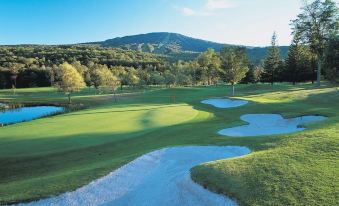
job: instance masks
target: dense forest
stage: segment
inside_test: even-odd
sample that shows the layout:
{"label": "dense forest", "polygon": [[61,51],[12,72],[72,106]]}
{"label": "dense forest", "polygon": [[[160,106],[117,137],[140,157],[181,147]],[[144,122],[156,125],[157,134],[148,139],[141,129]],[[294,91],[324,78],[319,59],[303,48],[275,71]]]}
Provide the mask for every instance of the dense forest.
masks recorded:
{"label": "dense forest", "polygon": [[[67,62],[75,67],[83,76],[89,87],[95,84],[89,80],[90,76],[98,66],[108,68],[120,78],[121,85],[129,85],[142,87],[149,85],[210,85],[225,82],[221,68],[223,63],[218,63],[221,58],[220,53],[210,49],[205,52],[197,54],[194,60],[173,62],[171,57],[142,52],[89,45],[55,46],[22,45],[18,46],[0,46],[0,88],[15,88],[36,87],[53,86],[58,78],[57,76],[60,65]],[[268,82],[300,82],[315,81],[317,65],[315,57],[308,46],[300,45],[296,42],[290,46],[287,58],[282,60],[277,46],[272,45],[266,54],[266,58],[259,62],[250,62],[245,48],[242,49],[246,55],[248,71],[245,76],[240,82],[245,83]],[[328,49],[330,68],[333,64],[338,65],[338,38],[333,38]],[[336,71],[325,69],[323,74],[332,79],[338,75]],[[272,60],[270,56],[273,50],[275,56]],[[273,67],[275,75],[270,74]],[[269,61],[277,61],[273,65]]]}
{"label": "dense forest", "polygon": [[159,55],[119,49],[98,47],[99,46],[85,45],[56,46],[34,45],[21,45],[17,46],[0,46],[0,88],[10,88],[14,86],[18,88],[31,87],[51,86],[51,80],[53,77],[51,76],[58,66],[65,62],[79,62],[84,65],[91,65],[98,64],[110,66],[121,66],[138,68],[139,67],[144,67],[147,65],[152,65],[156,66],[164,62],[165,58]]}
{"label": "dense forest", "polygon": [[[256,51],[254,47],[252,51],[264,56],[255,62],[250,56],[248,47],[225,45],[221,46],[215,43],[186,37],[178,34],[156,33],[145,35],[134,36],[106,41],[101,45],[97,43],[52,46],[40,45],[0,46],[0,88],[16,88],[33,87],[56,86],[61,89],[65,86],[63,79],[69,80],[69,74],[79,81],[78,86],[93,86],[98,89],[108,87],[114,90],[119,86],[145,87],[151,85],[183,86],[200,85],[214,85],[228,83],[234,85],[240,82],[245,83],[270,82],[272,86],[276,82],[313,82],[317,80],[318,86],[322,77],[335,83],[339,82],[339,54],[338,15],[336,4],[331,1],[316,1],[307,8],[303,8],[303,12],[291,23],[293,31],[293,43],[289,46],[287,54],[282,53],[278,43],[278,36],[274,32],[271,42],[271,46],[266,48],[265,53],[261,50]],[[169,55],[152,53],[156,48],[149,45],[144,45],[144,42],[168,45],[177,44],[177,57]],[[144,49],[123,48],[126,44],[130,44],[132,40],[136,43],[148,47],[148,52],[143,52]],[[117,46],[122,48],[114,48],[110,46]]]}

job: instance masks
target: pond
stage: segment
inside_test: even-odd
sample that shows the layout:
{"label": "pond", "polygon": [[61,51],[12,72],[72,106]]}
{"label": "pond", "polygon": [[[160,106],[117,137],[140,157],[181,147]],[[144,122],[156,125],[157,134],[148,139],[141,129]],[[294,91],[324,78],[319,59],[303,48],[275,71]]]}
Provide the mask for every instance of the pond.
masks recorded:
{"label": "pond", "polygon": [[39,118],[52,115],[58,113],[63,112],[64,108],[63,107],[49,106],[37,106],[33,107],[24,107],[2,111],[0,111],[0,124],[4,125],[13,124],[26,121],[30,121]]}

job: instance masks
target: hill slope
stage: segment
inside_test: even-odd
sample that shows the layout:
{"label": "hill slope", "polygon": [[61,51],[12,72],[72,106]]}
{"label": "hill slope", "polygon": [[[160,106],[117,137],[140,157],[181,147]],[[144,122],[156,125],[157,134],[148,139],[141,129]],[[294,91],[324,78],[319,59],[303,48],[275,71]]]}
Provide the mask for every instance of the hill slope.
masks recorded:
{"label": "hill slope", "polygon": [[140,50],[146,52],[158,53],[175,52],[188,52],[186,51],[195,52],[205,52],[208,48],[212,48],[216,50],[220,50],[225,45],[217,43],[188,37],[180,34],[172,33],[161,32],[159,33],[154,33],[142,34],[111,39],[104,41],[101,45],[105,47],[124,47],[135,50],[135,49]]}
{"label": "hill slope", "polygon": [[[228,44],[224,44],[193,38],[176,33],[158,32],[156,33],[152,33],[121,37],[111,39],[101,42],[96,42],[104,47],[117,47],[125,49],[135,50],[139,51],[152,53],[169,55],[175,58],[180,59],[192,59],[199,55],[200,52],[205,52],[208,48],[212,48],[219,52],[224,46],[235,46]],[[248,47],[246,46],[250,60],[255,62],[259,61],[265,57],[268,47]],[[282,58],[286,58],[288,47],[286,46],[281,46],[280,49]]]}

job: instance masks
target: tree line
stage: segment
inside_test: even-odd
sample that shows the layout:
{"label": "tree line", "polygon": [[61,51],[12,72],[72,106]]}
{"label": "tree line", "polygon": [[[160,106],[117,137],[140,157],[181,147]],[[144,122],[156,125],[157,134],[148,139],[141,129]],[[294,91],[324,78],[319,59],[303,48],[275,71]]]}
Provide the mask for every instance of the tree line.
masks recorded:
{"label": "tree line", "polygon": [[[98,92],[108,91],[113,92],[119,87],[129,86],[134,87],[146,87],[152,85],[181,86],[204,85],[214,85],[228,83],[232,86],[232,91],[234,95],[234,86],[238,83],[249,83],[266,82],[272,85],[276,82],[291,82],[295,84],[299,82],[315,82],[319,85],[322,76],[331,81],[338,82],[339,78],[339,67],[338,8],[332,0],[316,0],[311,3],[305,3],[301,13],[291,24],[293,31],[293,41],[289,48],[287,59],[282,59],[279,53],[276,33],[272,35],[271,45],[265,58],[259,63],[249,62],[245,47],[225,47],[219,52],[209,49],[198,56],[195,60],[172,63],[164,56],[127,50],[106,48],[90,45],[52,46],[34,46],[30,45],[16,46],[0,46],[0,88],[46,86],[55,86],[70,94],[85,86],[96,88]],[[74,76],[76,85],[67,86],[67,80],[71,81]]]}
{"label": "tree line", "polygon": [[51,86],[50,82],[53,81],[53,73],[57,67],[65,62],[80,62],[84,65],[101,64],[109,66],[114,66],[118,65],[136,68],[140,66],[161,64],[164,60],[163,56],[133,51],[111,48],[107,48],[91,45],[67,45],[55,46],[33,45],[21,45],[17,46],[0,46],[0,88],[10,88],[15,87],[19,88],[32,87],[38,87]]}

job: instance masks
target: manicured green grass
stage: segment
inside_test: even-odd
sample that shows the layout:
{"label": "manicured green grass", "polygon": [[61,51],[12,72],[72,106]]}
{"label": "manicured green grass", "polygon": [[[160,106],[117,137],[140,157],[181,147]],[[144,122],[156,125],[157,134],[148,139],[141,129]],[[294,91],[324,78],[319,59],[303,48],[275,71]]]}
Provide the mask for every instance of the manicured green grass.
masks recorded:
{"label": "manicured green grass", "polygon": [[[316,204],[331,205],[337,201],[338,193],[338,165],[338,157],[339,107],[339,92],[333,88],[315,89],[311,84],[294,87],[289,85],[241,85],[237,87],[238,98],[251,100],[250,104],[244,107],[222,110],[206,105],[201,105],[200,101],[209,97],[221,97],[229,95],[229,88],[222,87],[198,88],[158,89],[130,95],[129,98],[123,98],[116,103],[108,96],[92,96],[88,94],[77,94],[76,101],[89,105],[88,109],[1,128],[0,133],[0,204],[32,200],[76,189],[145,153],[161,148],[178,145],[241,145],[250,147],[255,152],[245,157],[229,160],[213,162],[192,169],[193,179],[212,190],[230,195],[245,205],[312,205]],[[316,114],[327,115],[329,119],[321,123],[307,125],[307,131],[294,134],[253,138],[230,138],[217,135],[218,130],[226,127],[243,124],[238,118],[245,113],[280,113],[288,117],[307,114]],[[0,103],[2,98],[18,101],[42,102],[66,101],[65,97],[48,88],[17,91],[16,95],[0,91]]]}

